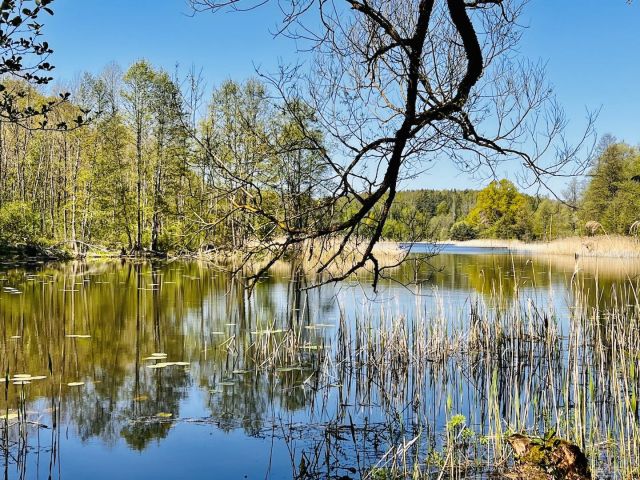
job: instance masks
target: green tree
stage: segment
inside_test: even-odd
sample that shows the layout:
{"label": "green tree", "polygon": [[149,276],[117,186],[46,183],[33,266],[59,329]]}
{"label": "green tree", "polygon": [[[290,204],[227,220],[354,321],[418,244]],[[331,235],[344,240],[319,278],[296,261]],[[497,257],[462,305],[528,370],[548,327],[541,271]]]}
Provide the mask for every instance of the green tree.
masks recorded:
{"label": "green tree", "polygon": [[590,173],[590,181],[586,188],[580,211],[580,219],[583,226],[586,222],[593,221],[602,223],[606,211],[616,196],[622,184],[625,180],[625,166],[631,157],[635,154],[634,150],[626,145],[618,143],[612,143],[606,146],[598,157],[595,165]]}
{"label": "green tree", "polygon": [[136,189],[136,202],[137,224],[135,250],[140,251],[143,247],[143,226],[145,219],[145,213],[143,209],[143,204],[146,200],[144,196],[146,185],[147,164],[145,148],[149,133],[151,121],[151,111],[152,95],[156,73],[147,61],[143,60],[133,63],[124,76],[124,86],[123,97],[128,115],[128,121],[134,133],[135,143]]}
{"label": "green tree", "polygon": [[0,208],[0,245],[5,246],[12,246],[20,244],[30,245],[36,243],[40,231],[38,215],[34,212],[32,204],[25,202],[11,202],[4,205]]}
{"label": "green tree", "polygon": [[450,236],[452,240],[462,241],[469,240],[476,238],[477,233],[473,226],[469,223],[465,221],[461,221],[455,223],[451,228],[450,232]]}
{"label": "green tree", "polygon": [[526,197],[520,193],[512,182],[504,179],[498,181],[493,181],[478,194],[476,205],[467,217],[467,222],[478,231],[480,236],[487,238],[510,238],[527,239],[531,233],[531,228],[529,222],[530,209]]}

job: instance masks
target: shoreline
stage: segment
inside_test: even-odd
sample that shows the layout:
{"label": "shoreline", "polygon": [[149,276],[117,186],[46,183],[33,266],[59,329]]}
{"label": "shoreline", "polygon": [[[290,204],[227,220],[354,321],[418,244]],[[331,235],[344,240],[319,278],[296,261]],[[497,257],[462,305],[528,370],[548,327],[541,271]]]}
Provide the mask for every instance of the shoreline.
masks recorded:
{"label": "shoreline", "polygon": [[634,238],[622,236],[612,235],[610,236],[572,237],[558,239],[547,242],[526,242],[518,240],[490,239],[478,239],[462,241],[451,240],[430,242],[426,241],[416,242],[395,242],[396,248],[403,248],[402,245],[428,245],[433,246],[436,253],[439,248],[450,246],[457,248],[481,249],[504,249],[514,253],[524,253],[546,255],[560,255],[578,257],[611,258],[627,258],[631,259],[640,258],[640,242]]}
{"label": "shoreline", "polygon": [[[640,241],[631,237],[613,235],[609,236],[602,235],[589,237],[570,237],[544,242],[528,242],[512,239],[477,239],[461,241],[453,240],[404,242],[400,241],[379,241],[374,248],[379,254],[396,255],[406,253],[407,246],[430,247],[434,254],[459,253],[490,253],[490,250],[504,250],[508,253],[569,256],[575,257],[640,259]],[[216,257],[209,252],[193,252],[178,254],[167,252],[143,252],[139,255],[124,255],[119,251],[90,251],[75,255],[69,251],[44,249],[28,252],[22,249],[10,248],[0,252],[0,259],[11,259],[27,261],[45,260],[52,261],[63,261],[88,259],[123,259],[127,260],[172,259],[188,259],[211,260]],[[462,250],[467,249],[472,251],[446,252],[447,246]]]}

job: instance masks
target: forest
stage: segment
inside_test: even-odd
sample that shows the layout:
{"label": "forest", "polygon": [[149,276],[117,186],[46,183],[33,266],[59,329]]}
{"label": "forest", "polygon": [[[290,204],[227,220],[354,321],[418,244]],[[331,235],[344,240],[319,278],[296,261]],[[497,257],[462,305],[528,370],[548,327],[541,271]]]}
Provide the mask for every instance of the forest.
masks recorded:
{"label": "forest", "polygon": [[[69,100],[47,116],[46,122],[61,124],[66,128],[46,128],[40,115],[29,118],[26,125],[0,121],[0,244],[3,249],[52,247],[77,255],[92,250],[99,252],[126,252],[189,253],[205,250],[228,251],[243,247],[254,232],[266,227],[242,208],[248,201],[246,189],[238,188],[232,179],[253,176],[261,183],[262,205],[302,227],[309,223],[313,204],[323,204],[323,139],[316,122],[316,113],[302,103],[291,109],[278,104],[267,84],[255,78],[242,82],[227,80],[205,99],[204,80],[193,70],[180,79],[142,59],[125,70],[111,63],[98,75],[86,73],[69,88]],[[637,234],[640,185],[640,151],[608,136],[602,140],[584,181],[574,178],[555,197],[523,193],[508,179],[491,180],[483,190],[429,190],[399,191],[384,225],[382,239],[396,241],[467,240],[477,238],[492,238],[548,241],[569,236],[602,233]],[[46,105],[56,99],[23,82],[13,81],[6,86],[19,94],[22,107]],[[344,208],[339,214],[348,219],[357,203],[354,195],[342,200]],[[282,229],[271,228],[262,235],[272,239],[284,234]],[[364,228],[360,235],[373,234]],[[317,141],[309,141],[311,131]]]}

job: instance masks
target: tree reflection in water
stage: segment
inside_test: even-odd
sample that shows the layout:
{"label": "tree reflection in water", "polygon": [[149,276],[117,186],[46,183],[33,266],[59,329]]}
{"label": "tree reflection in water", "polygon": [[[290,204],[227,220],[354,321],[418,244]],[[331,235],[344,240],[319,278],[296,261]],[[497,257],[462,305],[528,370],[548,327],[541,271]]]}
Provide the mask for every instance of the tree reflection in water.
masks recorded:
{"label": "tree reflection in water", "polygon": [[[595,261],[576,264],[573,259],[512,257],[507,255],[440,255],[426,264],[403,265],[395,273],[397,279],[421,279],[421,285],[407,289],[389,281],[375,299],[366,288],[366,275],[338,286],[306,290],[312,283],[296,265],[279,265],[249,294],[239,280],[199,262],[123,262],[105,261],[0,266],[0,369],[10,377],[19,373],[48,377],[20,387],[4,380],[0,409],[5,478],[33,478],[28,470],[47,462],[52,478],[64,477],[60,456],[69,435],[85,446],[97,439],[104,448],[146,451],[152,442],[167,439],[176,425],[183,421],[209,425],[224,432],[244,431],[248,437],[273,437],[291,448],[290,473],[352,475],[377,462],[393,446],[422,431],[419,449],[424,455],[443,446],[442,431],[452,412],[462,413],[480,432],[496,434],[496,417],[513,425],[540,427],[548,405],[579,402],[568,390],[575,380],[567,374],[567,332],[573,331],[571,312],[576,303],[601,315],[613,304],[635,304],[628,291],[640,269],[628,262],[618,271]],[[586,350],[582,368],[588,365],[586,354],[597,355],[603,372],[617,367],[617,352],[600,340],[601,352]],[[600,414],[613,417],[602,395],[601,374],[591,379]],[[471,334],[494,341],[491,352],[478,346],[454,356],[455,347],[472,345]],[[605,339],[609,328],[601,322],[583,334]],[[405,361],[397,346],[405,344],[416,358]],[[527,327],[515,349],[509,334]],[[162,362],[190,362],[161,368],[148,368]],[[549,333],[557,326],[565,334],[556,338]],[[503,311],[491,325],[485,318]],[[149,359],[154,353],[167,355],[159,360]],[[637,388],[637,375],[626,387]],[[532,304],[538,305],[540,314],[532,313]],[[67,386],[72,382],[84,382],[83,386]]]}

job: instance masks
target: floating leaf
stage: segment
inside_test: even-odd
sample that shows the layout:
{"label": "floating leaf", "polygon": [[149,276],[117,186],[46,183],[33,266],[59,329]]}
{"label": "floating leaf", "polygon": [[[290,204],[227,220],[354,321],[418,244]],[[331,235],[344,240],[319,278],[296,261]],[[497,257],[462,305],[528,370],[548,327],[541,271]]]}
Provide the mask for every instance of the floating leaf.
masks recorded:
{"label": "floating leaf", "polygon": [[9,412],[11,413],[0,415],[0,420],[13,420],[18,418],[18,414],[13,412]]}
{"label": "floating leaf", "polygon": [[233,370],[232,373],[235,374],[241,375],[246,374],[250,372],[249,370],[237,369],[235,370]]}
{"label": "floating leaf", "polygon": [[307,329],[320,329],[333,328],[336,326],[333,324],[323,324],[320,323],[316,324],[312,324],[304,327]]}
{"label": "floating leaf", "polygon": [[180,362],[160,362],[155,364],[149,365],[147,365],[147,368],[157,369],[160,368],[165,368],[171,366],[188,366],[191,364],[188,362],[178,361]]}
{"label": "floating leaf", "polygon": [[174,415],[172,413],[166,412],[161,412],[156,414],[156,416],[160,418],[170,418]]}
{"label": "floating leaf", "polygon": [[65,336],[68,338],[73,338],[86,339],[91,338],[91,335],[83,334],[69,334]]}
{"label": "floating leaf", "polygon": [[147,368],[154,369],[166,368],[168,365],[168,364],[164,362],[160,362],[155,364],[147,365]]}
{"label": "floating leaf", "polygon": [[149,399],[148,395],[140,395],[133,398],[133,400],[137,402],[141,402],[149,400]]}
{"label": "floating leaf", "polygon": [[67,386],[72,387],[77,387],[85,385],[85,382],[71,382],[67,384]]}

